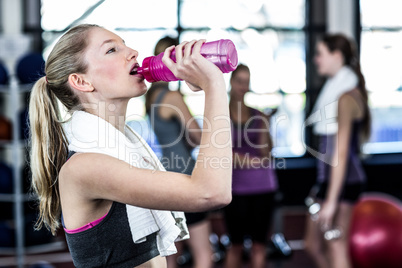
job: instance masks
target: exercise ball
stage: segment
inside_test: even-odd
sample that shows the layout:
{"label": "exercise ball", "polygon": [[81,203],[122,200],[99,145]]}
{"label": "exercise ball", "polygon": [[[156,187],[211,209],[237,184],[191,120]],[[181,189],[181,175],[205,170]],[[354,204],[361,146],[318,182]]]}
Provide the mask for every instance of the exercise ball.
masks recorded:
{"label": "exercise ball", "polygon": [[13,177],[12,170],[9,166],[4,163],[0,162],[0,193],[7,194],[9,194],[13,192]]}
{"label": "exercise ball", "polygon": [[17,64],[16,71],[17,76],[21,84],[28,84],[36,82],[38,79],[45,75],[45,71],[44,70],[45,66],[45,62],[42,55],[39,53],[29,53],[20,58]]}
{"label": "exercise ball", "polygon": [[353,211],[350,233],[350,251],[352,263],[354,268],[402,268],[402,215],[401,202],[395,198],[384,194],[372,194],[364,197],[357,203]]}
{"label": "exercise ball", "polygon": [[0,85],[4,85],[8,83],[8,72],[5,66],[0,62]]}

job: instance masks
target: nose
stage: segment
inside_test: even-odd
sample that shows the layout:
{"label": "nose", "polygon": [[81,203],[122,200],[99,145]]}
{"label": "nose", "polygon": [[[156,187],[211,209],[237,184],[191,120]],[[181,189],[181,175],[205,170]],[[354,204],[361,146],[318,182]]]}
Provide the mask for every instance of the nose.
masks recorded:
{"label": "nose", "polygon": [[129,48],[128,47],[129,51],[128,56],[128,60],[129,60],[137,58],[139,53],[137,53],[139,52],[133,49]]}

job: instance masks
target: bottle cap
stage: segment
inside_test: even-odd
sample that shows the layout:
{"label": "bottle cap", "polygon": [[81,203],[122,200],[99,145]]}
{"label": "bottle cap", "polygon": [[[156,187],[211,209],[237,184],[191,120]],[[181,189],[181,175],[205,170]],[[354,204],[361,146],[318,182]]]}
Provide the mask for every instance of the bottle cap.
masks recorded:
{"label": "bottle cap", "polygon": [[152,56],[144,59],[141,66],[137,69],[137,73],[142,75],[147,81],[151,83],[156,81],[154,79],[150,70],[150,62],[152,58]]}
{"label": "bottle cap", "polygon": [[231,40],[226,40],[221,40],[227,42],[227,45],[223,47],[225,51],[223,51],[219,54],[224,55],[226,55],[221,57],[225,57],[225,60],[226,64],[225,64],[221,67],[225,69],[222,71],[227,73],[233,71],[237,68],[238,61],[238,57],[237,52],[235,46]]}

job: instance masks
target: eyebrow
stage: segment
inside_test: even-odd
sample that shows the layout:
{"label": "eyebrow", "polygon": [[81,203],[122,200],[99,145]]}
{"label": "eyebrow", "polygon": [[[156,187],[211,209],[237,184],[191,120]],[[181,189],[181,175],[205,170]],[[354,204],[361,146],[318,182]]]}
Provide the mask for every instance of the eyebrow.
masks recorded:
{"label": "eyebrow", "polygon": [[[103,41],[100,47],[104,46],[103,45],[116,42],[116,43],[119,42],[115,39],[107,39],[109,40],[105,40],[104,43]],[[122,38],[121,40],[125,45],[125,42]]]}

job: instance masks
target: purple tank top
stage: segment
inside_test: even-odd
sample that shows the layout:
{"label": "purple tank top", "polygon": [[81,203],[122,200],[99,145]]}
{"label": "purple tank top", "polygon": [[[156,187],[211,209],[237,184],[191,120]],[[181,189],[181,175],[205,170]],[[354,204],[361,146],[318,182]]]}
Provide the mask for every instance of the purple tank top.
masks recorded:
{"label": "purple tank top", "polygon": [[[347,169],[345,173],[345,184],[366,183],[366,177],[361,161],[359,157],[359,141],[360,121],[355,121],[353,124],[352,129],[349,150],[347,158]],[[320,135],[319,152],[324,155],[329,156],[324,158],[328,159],[334,154],[336,138],[336,135]],[[329,179],[331,169],[331,165],[330,165],[325,161],[318,159],[317,166],[317,183],[327,183]]]}
{"label": "purple tank top", "polygon": [[[263,163],[262,167],[256,168],[246,167],[243,165],[234,166],[232,180],[232,193],[238,195],[242,195],[264,193],[276,191],[278,187],[277,178],[273,168],[274,162],[272,159],[265,159]],[[267,133],[259,131],[257,130],[268,127],[263,120],[263,115],[258,111],[254,109],[251,109],[251,117],[244,126],[237,123],[232,123],[232,143],[234,153],[239,153],[251,158],[254,156],[261,157],[260,149],[255,147],[258,143],[259,135]]]}

